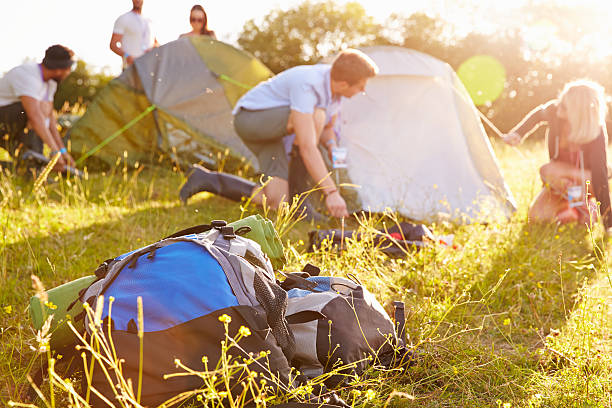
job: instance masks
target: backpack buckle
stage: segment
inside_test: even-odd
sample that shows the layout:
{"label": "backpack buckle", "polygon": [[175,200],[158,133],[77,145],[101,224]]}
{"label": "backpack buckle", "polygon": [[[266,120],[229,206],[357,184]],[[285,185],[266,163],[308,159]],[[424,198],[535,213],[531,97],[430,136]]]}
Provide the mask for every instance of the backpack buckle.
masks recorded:
{"label": "backpack buckle", "polygon": [[214,220],[211,222],[211,226],[214,228],[219,230],[227,225],[227,222],[224,220]]}
{"label": "backpack buckle", "polygon": [[95,276],[99,279],[100,279],[104,278],[107,274],[109,269],[110,264],[116,259],[112,258],[109,258],[101,263],[96,269],[94,272]]}
{"label": "backpack buckle", "polygon": [[219,230],[221,234],[223,237],[224,238],[228,240],[231,239],[236,238],[233,227],[231,226],[224,226],[219,229]]}
{"label": "backpack buckle", "polygon": [[309,263],[308,263],[303,267],[302,271],[306,273],[311,276],[319,276],[320,272],[321,272],[320,268],[316,266]]}

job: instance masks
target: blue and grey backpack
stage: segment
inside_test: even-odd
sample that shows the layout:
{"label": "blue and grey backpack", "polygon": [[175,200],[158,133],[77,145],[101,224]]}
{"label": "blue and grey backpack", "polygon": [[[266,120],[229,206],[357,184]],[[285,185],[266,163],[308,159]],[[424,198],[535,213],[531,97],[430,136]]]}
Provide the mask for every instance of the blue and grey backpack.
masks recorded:
{"label": "blue and grey backpack", "polygon": [[[106,261],[95,270],[96,280],[83,291],[74,303],[87,303],[95,308],[101,295],[106,300],[97,315],[103,322],[103,333],[110,332],[117,357],[122,362],[122,376],[136,385],[141,367],[139,328],[144,332],[141,405],[156,406],[179,394],[202,388],[203,380],[197,376],[163,376],[178,371],[175,360],[197,371],[204,371],[202,357],[208,357],[208,367],[215,367],[221,356],[221,342],[225,337],[224,327],[218,320],[224,314],[230,315],[229,333],[234,336],[242,325],[250,329],[251,335],[240,339],[240,357],[267,350],[266,367],[251,363],[249,369],[268,379],[269,384],[289,387],[321,374],[334,372],[325,384],[335,386],[348,376],[358,375],[371,365],[390,367],[406,366],[412,356],[403,346],[402,337],[404,318],[396,308],[396,327],[376,298],[355,279],[319,276],[319,269],[309,264],[303,272],[286,274],[283,283],[277,282],[272,264],[257,242],[243,237],[251,227],[241,226],[234,229],[221,220],[181,231],[150,245]],[[101,367],[96,366],[89,380],[94,388],[111,402],[115,397],[109,378]],[[138,327],[137,297],[143,300],[143,328]],[[238,373],[230,380],[239,392],[245,373]],[[342,405],[342,401],[321,390],[329,404]],[[86,315],[85,328],[92,335],[91,315]],[[303,375],[291,375],[291,366],[297,368]],[[93,401],[94,406],[107,406],[101,401]],[[108,369],[113,383],[118,381]]]}
{"label": "blue and grey backpack", "polygon": [[[177,372],[175,360],[195,370],[203,370],[202,358],[207,355],[209,367],[215,367],[220,357],[220,343],[224,337],[224,328],[218,318],[224,314],[231,316],[230,335],[235,335],[241,326],[248,327],[253,334],[239,341],[245,358],[249,352],[271,351],[267,357],[270,366],[263,370],[253,364],[252,370],[273,381],[288,382],[290,371],[289,363],[295,351],[295,340],[286,322],[287,293],[277,285],[272,265],[257,243],[241,236],[223,221],[213,221],[211,226],[176,234],[150,245],[120,256],[101,265],[95,274],[99,277],[81,296],[81,300],[95,307],[98,297],[113,298],[111,312],[109,317],[109,302],[105,302],[101,317],[111,335],[119,359],[123,359],[123,376],[136,384],[139,376],[139,349],[137,296],[142,297],[144,324],[143,378],[141,404],[155,406],[180,393],[201,388],[204,381],[197,376],[181,376],[164,379],[165,374]],[[96,369],[91,380],[92,385],[106,397],[114,398],[109,382],[102,369]],[[231,380],[238,386],[242,378],[237,375]],[[92,327],[86,319],[86,327]]]}

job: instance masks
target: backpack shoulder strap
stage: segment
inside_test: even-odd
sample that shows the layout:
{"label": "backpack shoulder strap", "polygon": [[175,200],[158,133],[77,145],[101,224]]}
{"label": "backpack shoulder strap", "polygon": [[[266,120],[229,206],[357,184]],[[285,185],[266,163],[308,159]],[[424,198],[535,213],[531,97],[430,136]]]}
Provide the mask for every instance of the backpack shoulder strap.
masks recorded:
{"label": "backpack shoulder strap", "polygon": [[203,224],[187,228],[174,233],[164,238],[164,239],[181,237],[181,236],[193,234],[197,234],[209,231],[214,228],[218,230],[222,230],[223,228],[227,226],[227,222],[223,220],[214,220],[209,224]]}
{"label": "backpack shoulder strap", "polygon": [[184,229],[174,233],[164,238],[164,239],[180,237],[181,236],[206,232],[212,229],[214,227],[210,224],[203,224],[199,225]]}

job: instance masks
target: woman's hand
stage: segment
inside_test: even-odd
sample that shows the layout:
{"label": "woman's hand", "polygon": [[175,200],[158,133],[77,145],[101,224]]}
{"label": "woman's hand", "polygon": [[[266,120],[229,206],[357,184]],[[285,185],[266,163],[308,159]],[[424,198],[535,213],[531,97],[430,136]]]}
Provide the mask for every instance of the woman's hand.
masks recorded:
{"label": "woman's hand", "polygon": [[511,133],[503,135],[502,138],[507,145],[515,146],[519,145],[521,141],[521,137],[518,133],[514,132],[511,132]]}

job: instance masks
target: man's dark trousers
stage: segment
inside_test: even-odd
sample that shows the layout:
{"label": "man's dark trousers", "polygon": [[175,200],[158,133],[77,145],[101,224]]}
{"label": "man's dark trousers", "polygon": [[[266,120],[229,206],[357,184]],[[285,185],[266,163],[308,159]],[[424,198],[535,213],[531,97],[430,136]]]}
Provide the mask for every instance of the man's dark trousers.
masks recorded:
{"label": "man's dark trousers", "polygon": [[12,104],[0,107],[0,146],[9,152],[10,155],[14,157],[21,152],[28,150],[32,150],[39,153],[43,153],[43,143],[39,136],[32,130],[26,132],[26,128],[28,119],[23,106],[21,102],[17,102]]}

